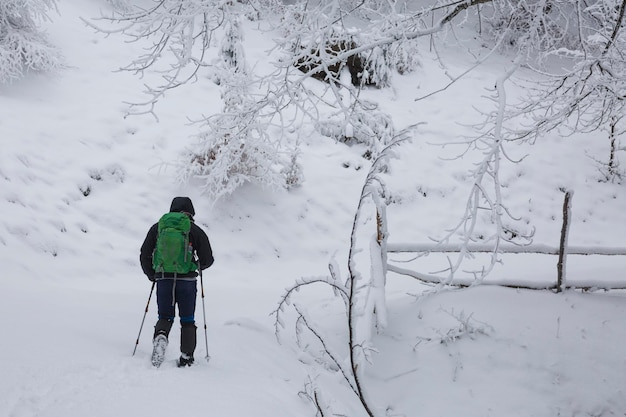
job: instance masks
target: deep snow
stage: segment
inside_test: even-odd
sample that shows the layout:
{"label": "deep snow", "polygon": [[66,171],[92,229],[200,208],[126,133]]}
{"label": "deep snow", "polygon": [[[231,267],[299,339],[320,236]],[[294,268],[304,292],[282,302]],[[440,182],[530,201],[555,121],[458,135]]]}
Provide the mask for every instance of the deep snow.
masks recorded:
{"label": "deep snow", "polygon": [[[122,43],[118,36],[106,38],[83,25],[80,18],[96,17],[104,2],[93,0],[62,0],[52,22],[46,25],[52,42],[62,48],[68,67],[56,74],[31,75],[18,83],[0,88],[0,213],[0,250],[3,333],[0,349],[0,415],[13,417],[48,416],[220,416],[299,416],[316,414],[312,406],[299,395],[310,377],[326,390],[323,398],[338,414],[364,415],[335,372],[328,371],[295,348],[292,329],[288,327],[277,344],[272,314],[285,289],[300,277],[326,275],[331,257],[345,270],[352,219],[368,164],[359,151],[312,133],[303,136],[304,185],[289,192],[268,191],[251,185],[214,206],[193,187],[175,184],[171,164],[177,152],[192,144],[196,127],[188,124],[187,117],[220,110],[219,89],[207,79],[169,94],[158,107],[159,123],[149,116],[124,118],[125,102],[140,98],[143,81],[126,72],[112,72],[136,55],[141,45]],[[626,303],[623,292],[596,293],[529,291],[484,286],[420,296],[425,288],[409,277],[388,274],[389,327],[373,341],[378,351],[366,373],[365,390],[380,416],[626,416],[626,360],[624,354]],[[388,211],[390,242],[426,242],[458,221],[468,190],[468,169],[481,156],[471,152],[459,159],[444,160],[459,151],[435,145],[458,139],[477,116],[471,106],[489,106],[481,97],[510,61],[498,56],[450,89],[420,103],[413,99],[441,86],[446,80],[433,56],[425,48],[422,67],[412,75],[395,77],[394,88],[365,93],[393,115],[398,128],[423,121],[412,142],[402,145],[386,179],[394,199]],[[606,157],[609,143],[601,133],[567,138],[554,137],[510,149],[512,154],[528,158],[504,168],[505,196],[512,211],[536,228],[535,242],[557,246],[561,226],[562,188],[575,190],[570,244],[586,246],[625,246],[626,220],[624,185],[601,183],[592,159]],[[138,251],[147,230],[176,195],[189,195],[194,201],[197,222],[209,233],[217,261],[204,275],[210,361],[182,370],[174,367],[178,334],[175,325],[166,363],[157,371],[149,365],[150,337],[157,307],[152,299],[136,356],[131,356],[151,286],[138,266]],[[310,310],[341,352],[344,348],[344,315],[339,301],[326,289],[311,288],[298,294],[298,304]],[[514,278],[552,282],[556,275],[556,256],[511,255],[493,273],[497,279]],[[625,257],[569,257],[567,273],[571,279],[625,281]],[[263,40],[257,36],[245,38],[249,61],[264,59]],[[462,73],[467,58],[451,48],[446,55],[449,72]],[[426,273],[446,267],[445,258],[431,258],[410,265]],[[198,298],[198,359],[205,355],[201,302]],[[374,233],[372,206],[361,227],[365,234]],[[364,275],[370,271],[365,255],[357,266]]]}

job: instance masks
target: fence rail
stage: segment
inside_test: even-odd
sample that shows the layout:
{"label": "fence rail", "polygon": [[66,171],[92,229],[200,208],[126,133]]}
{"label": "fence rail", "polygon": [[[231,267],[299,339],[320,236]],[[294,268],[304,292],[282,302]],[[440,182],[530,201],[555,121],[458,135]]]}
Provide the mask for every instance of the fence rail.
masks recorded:
{"label": "fence rail", "polygon": [[[458,253],[463,249],[463,245],[459,244],[447,244],[425,243],[421,244],[411,243],[387,243],[387,253]],[[506,244],[508,245],[500,245],[497,251],[501,253],[520,254],[535,254],[558,255],[560,252],[560,248],[543,244],[519,245]],[[617,256],[626,256],[626,247],[598,247],[576,246],[567,246],[565,252],[569,255],[594,255]],[[490,253],[494,251],[494,247],[484,244],[468,244],[465,247],[468,252],[477,253]]]}
{"label": "fence rail", "polygon": [[[378,242],[384,250],[382,254],[386,271],[391,271],[396,273],[414,277],[425,282],[434,283],[441,283],[440,278],[395,266],[387,262],[387,253],[457,253],[463,251],[470,253],[491,253],[496,252],[506,254],[535,254],[558,255],[557,270],[557,278],[555,282],[550,284],[532,283],[525,281],[516,282],[499,280],[490,280],[482,284],[520,288],[537,289],[555,289],[559,292],[566,288],[589,289],[593,288],[604,289],[626,289],[626,280],[597,282],[598,285],[579,282],[566,283],[566,261],[568,255],[575,255],[626,256],[626,247],[604,247],[568,246],[568,238],[571,215],[571,207],[572,191],[566,191],[563,206],[563,224],[561,232],[559,247],[541,244],[517,245],[509,243],[505,244],[500,244],[497,248],[492,245],[476,243],[464,244],[452,244],[438,243],[424,244],[408,243],[402,244],[386,242],[386,234],[381,228],[385,221],[381,219],[381,215],[377,212],[378,224]],[[465,286],[473,285],[474,281],[467,278],[456,278],[448,285]],[[384,240],[385,244],[381,245]]]}

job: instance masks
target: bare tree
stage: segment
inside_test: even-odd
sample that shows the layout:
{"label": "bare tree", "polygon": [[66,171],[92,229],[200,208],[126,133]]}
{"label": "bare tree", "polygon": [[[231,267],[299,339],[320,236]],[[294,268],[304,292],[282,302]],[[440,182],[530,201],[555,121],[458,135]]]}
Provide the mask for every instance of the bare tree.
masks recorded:
{"label": "bare tree", "polygon": [[[458,19],[460,24],[479,14],[490,23],[496,49],[505,45],[515,48],[526,59],[520,64],[541,69],[538,64],[553,56],[565,57],[572,63],[570,71],[553,77],[518,106],[517,114],[543,114],[524,135],[536,135],[554,128],[575,113],[590,113],[600,100],[608,103],[588,119],[581,118],[575,129],[591,129],[619,112],[621,100],[619,85],[621,58],[623,7],[615,0],[595,0],[590,2],[558,0],[473,0],[465,2],[448,1],[423,8],[416,7],[410,2],[386,2],[381,0],[297,2],[284,3],[277,0],[257,0],[241,4],[226,0],[158,0],[150,9],[140,9],[111,16],[109,20],[120,25],[117,29],[135,40],[152,40],[147,52],[124,68],[142,75],[147,69],[162,71],[163,85],[147,86],[148,100],[134,104],[130,112],[155,114],[155,106],[166,91],[194,80],[200,70],[212,65],[208,57],[212,39],[220,30],[226,40],[238,20],[228,17],[237,14],[262,19],[273,24],[284,35],[276,40],[276,48],[282,52],[276,63],[276,71],[269,74],[249,73],[245,81],[255,92],[257,116],[269,119],[273,111],[278,124],[285,127],[301,116],[317,125],[321,132],[346,142],[354,141],[366,143],[373,158],[396,132],[388,115],[377,114],[376,104],[360,100],[361,90],[366,86],[383,87],[388,86],[394,71],[407,72],[419,64],[417,39],[439,33]],[[326,87],[311,86],[311,77],[324,81]]]}
{"label": "bare tree", "polygon": [[[469,271],[479,283],[483,280],[500,260],[499,248],[503,241],[518,244],[529,243],[534,231],[514,226],[517,220],[507,208],[502,195],[500,175],[502,162],[509,160],[504,146],[511,140],[507,136],[505,127],[507,106],[506,83],[519,67],[521,58],[519,58],[496,82],[495,90],[491,98],[496,108],[485,116],[488,122],[483,126],[486,131],[478,137],[469,141],[467,151],[476,150],[482,152],[482,159],[475,166],[470,175],[472,182],[470,192],[462,215],[458,223],[442,237],[436,239],[439,244],[448,244],[453,238],[461,240],[461,249],[457,258],[449,261],[449,267],[444,270],[446,276],[440,281],[445,285],[451,283],[462,266],[464,260],[473,256],[468,246],[479,241],[493,246],[490,263],[479,270]],[[488,228],[481,228],[481,219],[488,225],[493,225],[492,232],[487,232]]]}
{"label": "bare tree", "polygon": [[[224,182],[211,173],[234,171],[215,168],[235,165],[215,162],[216,148],[227,149],[218,143],[242,141],[242,149],[227,153],[229,157],[240,158],[244,155],[248,165],[252,165],[251,151],[269,152],[261,160],[281,167],[280,171],[292,174],[297,166],[297,147],[280,138],[271,139],[267,132],[274,125],[279,135],[291,126],[298,126],[305,121],[312,123],[323,133],[349,143],[362,142],[369,148],[364,157],[374,159],[397,133],[390,116],[380,112],[376,104],[360,100],[360,92],[367,86],[384,87],[388,84],[393,71],[406,72],[418,66],[416,38],[434,33],[432,29],[420,30],[423,13],[406,9],[397,11],[390,3],[371,0],[356,2],[323,1],[315,4],[302,2],[287,5],[271,0],[254,1],[244,5],[224,0],[160,0],[150,8],[117,13],[105,19],[115,27],[97,28],[105,33],[122,32],[134,41],[149,40],[151,45],[144,54],[123,68],[143,76],[147,70],[161,72],[164,83],[156,86],[146,85],[147,100],[131,104],[130,114],[151,114],[158,119],[155,107],[166,91],[179,87],[195,79],[201,70],[215,66],[209,57],[213,37],[223,36],[221,56],[235,58],[241,51],[231,40],[237,23],[235,15],[261,17],[277,24],[284,36],[276,41],[281,54],[275,64],[276,70],[268,74],[238,71],[231,65],[222,73],[220,82],[230,83],[230,91],[245,91],[245,104],[228,108],[228,102],[222,115],[207,115],[204,121],[209,127],[209,134],[201,133],[197,151],[191,150],[192,160],[199,162],[193,170],[180,173],[183,180],[197,175],[208,181],[206,188],[216,197],[227,194],[248,180],[276,184],[276,179],[262,177],[273,173],[265,163],[251,168],[237,180]],[[357,19],[367,24],[363,30],[351,31],[348,21]],[[309,80],[313,77],[324,80],[323,87],[310,85]],[[238,95],[228,93],[226,86],[222,95],[226,101]],[[285,183],[292,183],[295,177],[291,175]],[[248,146],[245,142],[249,140],[257,144]],[[219,133],[210,126],[222,128]],[[456,13],[463,9],[457,6]]]}
{"label": "bare tree", "polygon": [[[624,4],[613,0],[493,0],[449,1],[418,9],[410,2],[395,3],[376,0],[347,1],[289,2],[258,0],[243,4],[222,0],[159,0],[154,7],[112,17],[133,40],[154,39],[149,51],[125,68],[140,73],[165,65],[162,86],[148,86],[148,101],[134,104],[135,113],[153,113],[164,92],[193,80],[202,69],[215,65],[207,58],[213,36],[222,35],[220,62],[231,61],[219,75],[223,88],[224,112],[203,118],[208,130],[202,131],[198,145],[183,157],[193,162],[193,169],[182,171],[181,179],[197,176],[206,181],[206,190],[216,198],[231,192],[248,180],[273,185],[286,181],[275,172],[292,172],[297,165],[296,147],[282,136],[290,126],[294,132],[304,123],[312,123],[321,133],[347,143],[360,142],[369,147],[365,156],[374,160],[396,134],[392,117],[379,111],[376,104],[361,99],[363,88],[386,88],[395,72],[407,72],[419,65],[418,39],[431,36],[436,47],[436,36],[452,25],[480,19],[490,24],[494,52],[504,47],[516,50],[518,57],[512,71],[496,82],[496,111],[487,113],[478,138],[471,139],[469,150],[482,152],[482,159],[471,174],[473,179],[466,207],[459,223],[440,239],[443,243],[457,235],[467,244],[478,237],[495,245],[490,267],[474,272],[478,278],[484,277],[498,260],[497,253],[500,240],[523,241],[533,233],[515,227],[515,218],[508,211],[500,191],[499,166],[506,158],[505,143],[516,140],[532,140],[565,124],[575,132],[609,128],[615,138],[623,107],[623,36]],[[242,64],[242,45],[236,41],[237,23],[236,14],[270,22],[281,35],[275,42],[275,69],[268,73],[248,72]],[[527,84],[530,94],[514,107],[505,97],[505,81],[512,79],[515,67],[533,67],[543,78],[543,82]],[[484,213],[495,228],[491,235],[481,237],[475,232],[479,213]],[[568,68],[558,75],[547,71],[549,59],[563,59]],[[450,261],[447,280],[459,269],[468,252],[462,252],[460,259]],[[618,164],[614,150],[609,165],[612,171]],[[273,128],[281,138],[267,133]],[[519,129],[521,119],[528,127]],[[613,149],[621,149],[614,139]],[[459,78],[450,79],[452,86]]]}
{"label": "bare tree", "polygon": [[[451,239],[460,239],[462,249],[457,258],[449,260],[449,266],[442,271],[447,274],[442,283],[450,283],[457,272],[461,270],[464,259],[473,256],[468,247],[477,241],[493,244],[493,250],[489,264],[478,270],[468,271],[480,282],[499,260],[498,249],[502,241],[520,244],[530,243],[534,231],[518,224],[515,217],[507,209],[501,193],[500,166],[503,161],[514,162],[506,154],[506,144],[518,141],[534,141],[548,134],[562,134],[587,133],[597,131],[607,132],[611,143],[609,159],[602,168],[606,180],[619,179],[619,123],[624,112],[625,70],[623,52],[625,39],[622,33],[626,3],[609,0],[585,1],[523,0],[497,1],[488,2],[480,11],[490,26],[495,46],[514,50],[517,56],[515,63],[504,76],[496,81],[495,95],[491,99],[497,104],[494,112],[482,112],[485,122],[475,127],[480,134],[467,142],[467,152],[482,152],[483,157],[471,173],[471,190],[459,223],[437,240],[442,244],[449,244]],[[506,99],[505,81],[521,83],[529,94],[519,99]],[[519,67],[532,68],[538,76],[525,80],[516,76]],[[555,58],[564,68],[559,72],[553,72]],[[494,225],[492,233],[485,233],[485,225]],[[451,80],[450,85],[456,83],[456,78]]]}
{"label": "bare tree", "polygon": [[[355,257],[358,251],[357,238],[357,231],[365,202],[373,198],[377,206],[384,205],[380,200],[385,198],[386,188],[379,173],[387,164],[387,159],[393,155],[393,149],[407,139],[408,132],[404,131],[391,142],[373,162],[363,186],[353,221],[347,262],[348,276],[344,282],[341,277],[339,265],[333,261],[329,265],[330,275],[325,277],[302,278],[286,291],[274,313],[277,338],[285,324],[283,316],[287,307],[292,305],[297,315],[296,324],[296,335],[306,331],[322,346],[321,353],[324,357],[323,361],[329,361],[332,369],[338,370],[368,416],[374,417],[374,411],[363,383],[363,372],[373,350],[371,343],[370,330],[374,323],[381,324],[380,320],[376,320],[376,315],[384,316],[385,311],[376,311],[375,307],[382,308],[381,304],[376,304],[376,300],[384,297],[384,285],[372,285],[372,282],[380,281],[383,277],[380,271],[373,271],[370,279],[366,280],[358,270]],[[295,294],[302,289],[317,284],[328,286],[343,303],[346,313],[347,352],[336,352],[319,327],[319,323],[315,322],[304,309],[294,302]],[[305,391],[305,397],[311,401],[322,416],[326,406],[322,406],[320,388],[310,382]]]}
{"label": "bare tree", "polygon": [[[619,164],[616,152],[619,148],[616,140],[620,133],[618,127],[625,110],[626,86],[626,62],[623,51],[626,47],[626,36],[623,31],[626,8],[626,3],[613,0],[597,0],[590,2],[578,1],[568,3],[567,8],[570,35],[566,43],[560,38],[551,40],[549,50],[532,43],[525,45],[526,51],[534,51],[541,59],[525,63],[539,74],[540,80],[524,81],[528,94],[519,104],[511,108],[507,118],[511,120],[532,118],[532,124],[525,123],[527,127],[510,133],[520,139],[534,140],[559,128],[559,134],[589,133],[596,131],[605,131],[612,145],[607,164],[609,177],[614,178],[617,173],[616,168]],[[564,69],[559,72],[550,71],[544,63],[555,58],[564,64]],[[566,14],[566,10],[561,10],[561,14]]]}
{"label": "bare tree", "polygon": [[224,24],[224,11],[231,3],[227,0],[158,0],[149,9],[136,6],[129,9],[114,11],[111,15],[100,18],[98,24],[85,20],[86,24],[103,33],[122,33],[134,42],[147,42],[146,52],[121,69],[133,72],[142,78],[148,70],[161,74],[162,83],[158,85],[146,85],[147,101],[131,103],[130,114],[150,114],[159,120],[154,110],[156,105],[167,91],[179,87],[195,80],[200,70],[210,65],[207,55],[215,32]]}

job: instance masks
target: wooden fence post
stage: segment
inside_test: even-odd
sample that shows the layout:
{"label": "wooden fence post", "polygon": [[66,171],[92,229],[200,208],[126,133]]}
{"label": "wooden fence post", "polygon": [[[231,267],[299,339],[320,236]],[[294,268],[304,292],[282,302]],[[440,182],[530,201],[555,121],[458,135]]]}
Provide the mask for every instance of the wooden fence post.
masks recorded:
{"label": "wooden fence post", "polygon": [[385,283],[386,283],[387,267],[387,245],[388,231],[387,224],[386,211],[384,206],[378,206],[376,212],[377,234],[377,242],[381,249],[381,253],[382,271]]}
{"label": "wooden fence post", "polygon": [[556,289],[557,293],[563,291],[565,285],[566,275],[566,269],[567,247],[568,238],[571,215],[571,199],[573,195],[573,191],[569,190],[565,193],[563,208],[563,223],[561,233],[560,242],[559,257],[557,265],[557,282]]}

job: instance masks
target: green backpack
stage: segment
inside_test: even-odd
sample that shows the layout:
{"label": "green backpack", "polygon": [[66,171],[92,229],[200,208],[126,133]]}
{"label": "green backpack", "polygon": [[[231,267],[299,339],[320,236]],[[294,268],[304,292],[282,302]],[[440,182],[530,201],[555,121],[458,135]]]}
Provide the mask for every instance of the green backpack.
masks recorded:
{"label": "green backpack", "polygon": [[191,221],[186,214],[179,212],[170,212],[162,216],[158,223],[158,228],[157,241],[153,255],[153,267],[157,273],[167,273],[186,274],[197,270],[197,264],[193,260],[193,249],[189,240],[189,233],[191,226]]}

